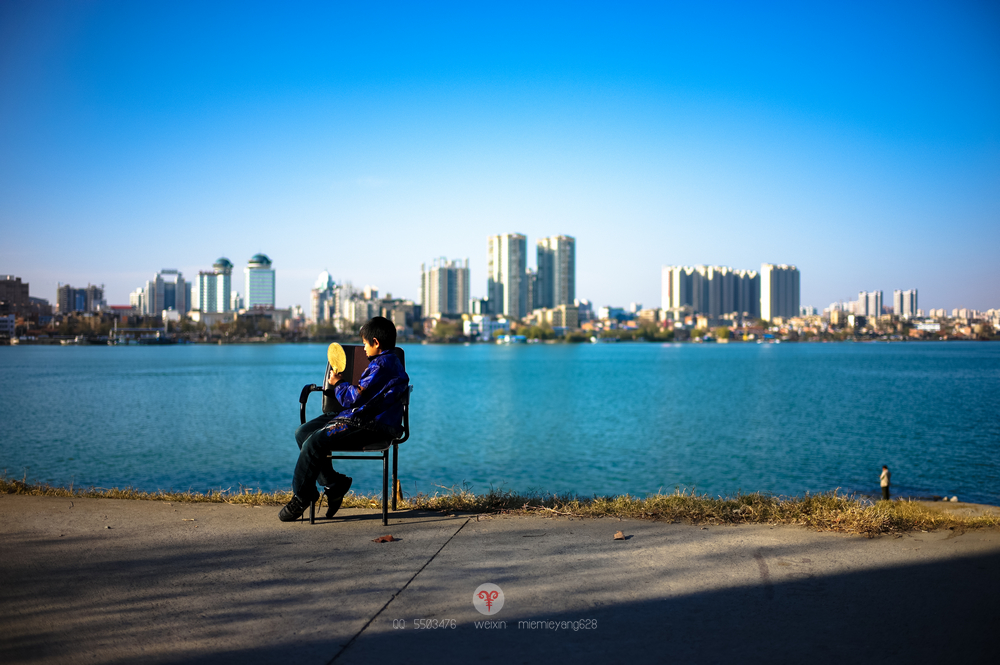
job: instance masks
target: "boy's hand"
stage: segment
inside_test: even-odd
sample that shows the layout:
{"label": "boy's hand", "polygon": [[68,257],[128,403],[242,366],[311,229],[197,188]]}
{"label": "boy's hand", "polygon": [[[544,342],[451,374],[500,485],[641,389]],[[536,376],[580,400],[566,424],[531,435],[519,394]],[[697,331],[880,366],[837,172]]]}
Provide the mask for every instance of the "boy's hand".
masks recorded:
{"label": "boy's hand", "polygon": [[334,385],[341,380],[342,375],[334,372],[332,367],[329,374],[328,383],[330,385]]}

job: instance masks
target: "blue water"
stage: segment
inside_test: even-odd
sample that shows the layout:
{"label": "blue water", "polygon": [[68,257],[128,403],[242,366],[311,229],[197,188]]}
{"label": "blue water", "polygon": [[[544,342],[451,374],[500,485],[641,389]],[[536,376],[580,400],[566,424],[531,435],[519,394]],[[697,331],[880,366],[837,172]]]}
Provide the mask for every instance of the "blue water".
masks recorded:
{"label": "blue water", "polygon": [[[897,495],[953,494],[964,500],[1000,504],[1000,344],[979,343],[671,345],[624,343],[603,345],[406,346],[408,372],[414,385],[410,441],[401,446],[400,473],[405,492],[432,492],[465,484],[477,492],[497,487],[523,492],[638,495],[680,487],[715,494],[762,490],[784,495],[833,490],[877,494],[880,465],[889,464]],[[302,385],[322,380],[325,345],[192,345],[159,347],[0,347],[0,466],[9,476],[60,485],[162,489],[288,488],[297,451],[291,434],[298,422],[297,398]],[[338,468],[355,477],[355,490],[370,491],[380,486],[380,464],[343,461]],[[320,399],[312,397],[309,416],[318,415]]]}

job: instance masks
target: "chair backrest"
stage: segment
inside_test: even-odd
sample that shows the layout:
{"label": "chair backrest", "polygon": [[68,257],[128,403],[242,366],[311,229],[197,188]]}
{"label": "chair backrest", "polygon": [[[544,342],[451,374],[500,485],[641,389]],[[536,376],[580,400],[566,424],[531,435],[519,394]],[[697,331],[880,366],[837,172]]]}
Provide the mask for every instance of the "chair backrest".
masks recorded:
{"label": "chair backrest", "polygon": [[[346,358],[346,365],[343,375],[349,379],[350,383],[356,386],[369,363],[363,345],[343,345]],[[328,398],[324,392],[322,403],[323,414],[341,410],[333,398]],[[399,359],[405,370],[405,355],[403,349],[397,346],[391,349]],[[324,391],[329,387],[328,381],[330,369],[329,363],[327,363],[323,381]]]}

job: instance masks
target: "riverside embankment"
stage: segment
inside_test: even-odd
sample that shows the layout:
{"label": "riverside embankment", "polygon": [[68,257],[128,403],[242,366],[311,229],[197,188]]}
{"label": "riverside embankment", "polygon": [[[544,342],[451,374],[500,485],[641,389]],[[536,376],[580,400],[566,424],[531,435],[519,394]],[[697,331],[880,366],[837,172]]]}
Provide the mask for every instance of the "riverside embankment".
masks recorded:
{"label": "riverside embankment", "polygon": [[[535,662],[545,660],[600,662],[683,660],[693,662],[984,662],[994,655],[989,635],[1000,610],[1000,533],[997,529],[921,531],[871,538],[785,526],[707,526],[666,521],[493,516],[412,512],[393,513],[389,527],[383,527],[375,511],[351,510],[316,525],[278,522],[275,507],[13,495],[0,495],[0,573],[4,590],[0,622],[0,652],[5,663],[248,662]],[[505,594],[503,608],[486,617],[473,607],[473,592],[483,583],[497,584]],[[397,541],[377,544],[373,539],[391,532]]]}

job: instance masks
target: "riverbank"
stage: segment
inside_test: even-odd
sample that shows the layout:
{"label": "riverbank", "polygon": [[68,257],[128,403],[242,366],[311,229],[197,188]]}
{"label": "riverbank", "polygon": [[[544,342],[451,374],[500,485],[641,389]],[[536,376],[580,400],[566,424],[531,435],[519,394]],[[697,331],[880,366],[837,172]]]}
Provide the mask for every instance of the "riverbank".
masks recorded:
{"label": "riverbank", "polygon": [[[495,490],[483,495],[468,491],[453,491],[434,495],[398,496],[399,509],[475,514],[518,515],[544,515],[583,518],[627,518],[715,525],[761,524],[802,526],[818,530],[861,534],[871,537],[884,534],[954,528],[971,529],[1000,528],[1000,507],[949,502],[900,500],[885,502],[832,493],[792,497],[779,497],[758,493],[719,497],[683,492],[636,497],[624,496],[584,498],[519,494]],[[65,488],[30,484],[0,477],[0,494],[160,501],[192,503],[220,503],[255,506],[282,506],[291,499],[291,492],[268,493],[249,491],[203,493],[187,492],[144,492],[129,488]],[[372,509],[380,505],[380,496],[349,493],[343,504],[345,508]]]}
{"label": "riverbank", "polygon": [[[556,514],[466,514],[411,509],[392,514],[387,528],[376,510],[347,508],[330,521],[281,523],[274,506],[197,501],[151,501],[0,494],[0,577],[4,582],[4,603],[0,604],[0,650],[6,663],[369,663],[388,659],[411,663],[506,662],[568,661],[586,663],[683,661],[698,662],[989,662],[996,654],[990,635],[1000,608],[1000,534],[994,529],[920,531],[870,538],[785,525],[747,524],[731,526],[610,517],[588,519]],[[475,591],[486,582],[498,586],[504,601],[484,616],[473,603]],[[373,542],[391,533],[392,542]]]}

